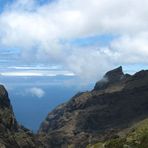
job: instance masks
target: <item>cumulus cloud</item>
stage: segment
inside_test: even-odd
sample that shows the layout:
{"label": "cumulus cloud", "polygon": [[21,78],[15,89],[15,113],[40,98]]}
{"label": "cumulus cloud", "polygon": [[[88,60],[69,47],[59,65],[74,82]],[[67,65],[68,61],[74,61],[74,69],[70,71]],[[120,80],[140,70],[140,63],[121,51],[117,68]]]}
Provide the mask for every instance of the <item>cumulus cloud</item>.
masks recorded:
{"label": "cumulus cloud", "polygon": [[30,88],[29,92],[34,96],[39,97],[37,98],[41,98],[45,95],[45,91],[43,89],[36,87],[32,87],[34,88]]}
{"label": "cumulus cloud", "polygon": [[[129,0],[82,0],[59,0],[51,3],[47,3],[43,5],[39,5],[36,0],[16,0],[15,2],[7,6],[1,14],[0,17],[0,44],[2,47],[15,48],[21,49],[20,56],[27,61],[28,59],[43,62],[45,61],[51,63],[60,64],[80,76],[89,80],[101,75],[105,71],[114,66],[121,64],[126,64],[147,63],[148,51],[148,27],[147,29],[148,23],[147,19],[148,17],[148,1],[146,0],[141,1]],[[97,45],[86,47],[77,47],[69,42],[71,40],[94,36],[98,36],[99,35],[112,35],[116,36],[108,44],[103,46]]]}

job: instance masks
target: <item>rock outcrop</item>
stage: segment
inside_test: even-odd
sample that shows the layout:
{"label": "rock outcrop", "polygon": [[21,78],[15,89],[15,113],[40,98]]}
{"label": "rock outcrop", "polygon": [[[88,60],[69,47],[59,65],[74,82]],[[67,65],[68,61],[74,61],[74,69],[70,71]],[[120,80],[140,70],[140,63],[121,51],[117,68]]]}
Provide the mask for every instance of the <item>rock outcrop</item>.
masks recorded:
{"label": "rock outcrop", "polygon": [[101,81],[97,82],[94,88],[94,90],[99,90],[107,88],[109,85],[112,85],[121,81],[125,76],[122,70],[122,67],[121,66],[117,68],[106,73]]}
{"label": "rock outcrop", "polygon": [[101,81],[97,82],[93,90],[88,92],[81,93],[75,96],[68,102],[59,106],[49,113],[47,117],[41,126],[39,130],[39,134],[42,135],[42,139],[47,147],[56,148],[68,148],[66,147],[76,148],[74,147],[81,148],[86,147],[89,143],[93,143],[104,140],[109,139],[115,136],[116,138],[118,132],[124,129],[130,127],[134,123],[148,117],[148,71],[141,71],[133,75],[124,74],[121,67],[120,67],[111,71],[107,72]]}
{"label": "rock outcrop", "polygon": [[10,101],[8,95],[7,91],[6,90],[3,85],[0,85],[0,148],[39,148],[44,146],[37,140],[37,136],[36,136],[30,131],[24,127],[18,124],[18,123],[15,118]]}

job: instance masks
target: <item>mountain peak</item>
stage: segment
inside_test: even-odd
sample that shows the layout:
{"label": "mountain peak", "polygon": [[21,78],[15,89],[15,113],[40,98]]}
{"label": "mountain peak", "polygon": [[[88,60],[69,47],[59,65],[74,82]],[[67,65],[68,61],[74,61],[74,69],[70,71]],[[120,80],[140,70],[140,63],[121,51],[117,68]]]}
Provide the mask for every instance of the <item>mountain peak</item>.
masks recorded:
{"label": "mountain peak", "polygon": [[117,67],[117,68],[107,72],[104,77],[108,78],[110,80],[120,78],[124,75],[122,68],[122,66],[121,66]]}
{"label": "mountain peak", "polygon": [[123,69],[122,71],[122,66],[120,66],[116,68],[110,71],[109,71],[104,75],[103,79],[102,79],[96,83],[95,88],[94,86],[94,90],[104,89],[108,87],[108,85],[116,83],[120,81],[121,81],[124,76]]}
{"label": "mountain peak", "polygon": [[[148,117],[148,72],[147,70],[143,70],[133,75],[124,74],[121,66],[106,73],[101,81],[97,82],[94,90],[89,92],[85,92],[76,94],[72,99],[63,105],[55,109],[49,113],[45,120],[42,124],[39,130],[39,134],[46,134],[45,143],[47,143],[48,147],[70,147],[68,146],[83,148],[87,145],[92,143],[96,143],[96,140],[101,141],[108,140],[113,138],[114,140],[119,137],[118,133],[128,128],[136,122]],[[120,145],[116,145],[117,148]],[[48,142],[50,138],[50,143]]]}

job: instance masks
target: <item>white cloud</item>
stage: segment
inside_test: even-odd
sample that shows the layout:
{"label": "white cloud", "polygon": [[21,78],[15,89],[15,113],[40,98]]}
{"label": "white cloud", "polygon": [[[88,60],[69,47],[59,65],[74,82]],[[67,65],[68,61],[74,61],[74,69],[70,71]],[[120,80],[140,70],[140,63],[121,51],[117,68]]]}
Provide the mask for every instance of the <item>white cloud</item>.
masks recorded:
{"label": "white cloud", "polygon": [[41,76],[46,76],[50,77],[62,75],[63,76],[73,76],[76,75],[72,72],[65,70],[49,70],[43,69],[45,70],[38,70],[40,69],[36,70],[27,70],[29,69],[24,70],[20,69],[19,71],[13,70],[9,71],[9,69],[6,69],[6,71],[0,72],[0,75],[3,76],[21,76],[19,77],[24,76],[22,77],[27,76],[39,76],[43,77]]}
{"label": "white cloud", "polygon": [[87,50],[86,48],[73,51],[73,54],[68,57],[67,60],[67,64],[72,71],[74,71],[75,74],[80,76],[83,80],[87,81],[91,80],[95,80],[102,76],[106,70],[108,70],[112,67],[112,63],[111,65],[110,62],[109,56],[107,56],[104,52],[104,50],[98,49],[91,49],[91,47],[90,46]]}
{"label": "white cloud", "polygon": [[29,92],[34,96],[39,97],[37,98],[41,98],[44,97],[45,93],[46,92],[42,89],[37,87],[32,87],[34,88],[30,88]]}
{"label": "white cloud", "polygon": [[[0,16],[0,42],[1,46],[12,48],[21,48],[21,57],[27,60],[46,61],[53,63],[60,64],[67,68],[76,74],[86,79],[90,80],[95,78],[103,73],[114,65],[125,64],[147,63],[148,51],[148,45],[147,41],[148,37],[148,20],[147,22],[148,14],[148,1],[146,0],[141,1],[129,0],[73,0],[61,0],[41,6],[37,4],[35,0],[18,0],[12,5],[8,6]],[[98,35],[102,35],[105,34],[111,34],[116,36],[116,38],[104,47],[95,46],[87,48],[79,48],[72,45],[63,44],[61,41],[65,41],[80,38]]]}

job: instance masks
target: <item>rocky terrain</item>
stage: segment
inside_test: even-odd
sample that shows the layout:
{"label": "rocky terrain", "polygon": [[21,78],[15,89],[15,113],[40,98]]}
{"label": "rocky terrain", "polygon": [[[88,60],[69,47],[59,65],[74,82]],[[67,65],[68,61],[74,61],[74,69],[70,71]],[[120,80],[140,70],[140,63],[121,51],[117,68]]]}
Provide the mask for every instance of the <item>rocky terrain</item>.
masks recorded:
{"label": "rocky terrain", "polygon": [[34,148],[38,147],[39,148],[44,146],[39,142],[37,136],[33,135],[29,130],[18,124],[15,118],[10,102],[7,91],[6,90],[4,87],[5,86],[0,85],[0,148]]}
{"label": "rocky terrain", "polygon": [[0,148],[87,148],[148,148],[148,70],[143,70],[134,74],[135,75],[124,74],[121,67],[119,67],[106,73],[102,79],[103,80],[98,81],[92,91],[78,93],[67,102],[58,106],[51,112],[47,116],[45,120],[41,125],[37,135],[35,135],[30,131],[24,127],[18,124],[13,112],[11,104],[9,99],[8,94],[4,86],[0,85]]}
{"label": "rocky terrain", "polygon": [[118,67],[118,68],[108,72],[104,75],[103,79],[96,83],[95,87],[92,91],[88,92],[79,93],[66,103],[59,106],[49,113],[47,117],[41,126],[39,130],[39,134],[42,135],[42,140],[48,147],[55,148],[83,148],[90,144],[96,143],[98,141],[103,141],[114,138],[119,137],[118,133],[121,131],[130,127],[134,124],[148,117],[148,71],[143,70],[133,75],[123,74],[122,67]]}
{"label": "rocky terrain", "polygon": [[91,144],[87,145],[87,148],[148,148],[148,119],[145,119],[141,121],[137,123],[136,123],[131,127],[123,130],[118,133],[118,136],[115,137],[111,139],[109,139],[105,141],[101,141],[94,144]]}

